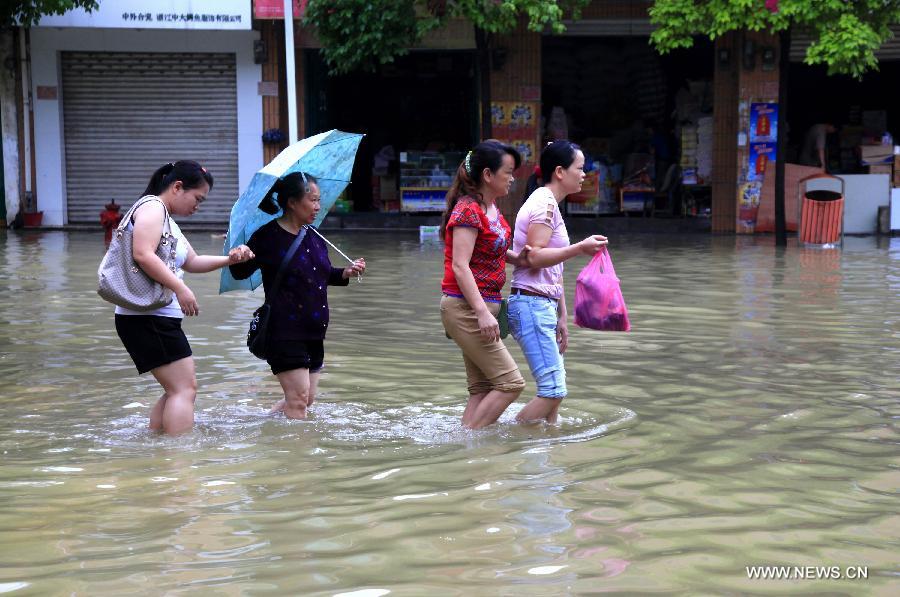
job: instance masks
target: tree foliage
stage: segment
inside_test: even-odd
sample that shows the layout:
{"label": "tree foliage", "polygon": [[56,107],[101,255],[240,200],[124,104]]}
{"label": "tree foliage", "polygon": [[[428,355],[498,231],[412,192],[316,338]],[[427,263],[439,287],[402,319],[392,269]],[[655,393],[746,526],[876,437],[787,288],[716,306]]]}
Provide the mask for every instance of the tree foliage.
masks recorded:
{"label": "tree foliage", "polygon": [[730,31],[741,30],[778,32],[789,29],[810,34],[812,41],[805,58],[807,64],[824,64],[830,74],[848,74],[859,78],[867,71],[879,68],[874,52],[892,36],[890,25],[900,23],[900,0],[655,0],[650,10],[651,23],[656,26],[650,40],[658,50],[664,53],[673,49],[692,46],[694,35],[703,35],[714,39]]}
{"label": "tree foliage", "polygon": [[440,27],[449,19],[463,18],[469,21],[477,28],[489,33],[504,33],[513,30],[523,16],[527,18],[529,30],[541,31],[548,27],[560,34],[564,29],[563,17],[577,18],[589,0],[310,0],[303,23],[315,27],[323,48],[323,55],[332,73],[340,74],[359,69],[372,71],[377,65],[391,62],[397,57],[405,54],[420,41],[429,30]]}
{"label": "tree foliage", "polygon": [[83,8],[90,12],[98,7],[98,0],[1,0],[0,5],[0,26],[11,26],[20,25],[26,27],[32,26],[44,15],[59,15],[76,8]]}
{"label": "tree foliage", "polygon": [[312,0],[308,5],[304,20],[305,24],[314,26],[318,37],[323,46],[322,52],[332,74],[341,74],[358,69],[370,71],[380,64],[390,62],[397,56],[407,53],[412,40],[420,40],[431,24],[427,21],[417,19],[414,0]]}

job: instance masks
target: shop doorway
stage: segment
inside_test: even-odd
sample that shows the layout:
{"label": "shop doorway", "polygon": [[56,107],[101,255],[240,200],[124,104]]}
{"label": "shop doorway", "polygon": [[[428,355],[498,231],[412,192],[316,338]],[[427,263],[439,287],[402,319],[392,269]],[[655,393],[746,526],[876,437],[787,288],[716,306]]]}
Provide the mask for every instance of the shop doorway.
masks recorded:
{"label": "shop doorway", "polygon": [[[611,214],[635,211],[682,215],[680,181],[695,187],[707,187],[711,170],[712,148],[712,113],[713,43],[698,38],[692,48],[659,55],[644,36],[544,36],[542,50],[542,114],[545,124],[545,141],[565,136],[582,146],[588,158],[590,184],[580,201],[569,200],[566,207],[570,213]],[[705,195],[701,188],[695,195]],[[596,189],[591,176],[596,176]]]}
{"label": "shop doorway", "polygon": [[[384,186],[385,196],[396,189],[400,153],[429,151],[453,155],[472,146],[478,137],[477,82],[474,51],[415,51],[372,73],[357,73],[331,77],[318,50],[305,51],[307,103],[307,132],[313,134],[334,128],[365,134],[358,153],[348,194],[354,211],[393,210],[394,201],[382,201],[380,185],[394,185],[394,190]],[[387,172],[382,183],[374,185],[373,168],[376,155],[390,145],[396,158],[380,164],[380,173]]]}
{"label": "shop doorway", "polygon": [[828,136],[826,157],[829,173],[860,174],[867,173],[868,169],[860,160],[859,146],[880,142],[886,132],[892,134],[894,145],[900,135],[900,87],[900,60],[882,60],[879,64],[879,71],[867,73],[860,80],[847,76],[829,76],[825,67],[792,62],[789,76],[787,113],[788,129],[787,162],[799,163],[801,150],[807,132],[813,125],[828,122],[839,127],[839,132]]}

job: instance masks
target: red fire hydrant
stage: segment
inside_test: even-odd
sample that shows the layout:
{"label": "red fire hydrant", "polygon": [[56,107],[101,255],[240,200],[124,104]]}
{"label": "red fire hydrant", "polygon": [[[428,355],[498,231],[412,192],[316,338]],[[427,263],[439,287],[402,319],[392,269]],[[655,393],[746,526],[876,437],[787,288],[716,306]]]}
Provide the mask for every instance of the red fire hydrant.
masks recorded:
{"label": "red fire hydrant", "polygon": [[104,211],[100,212],[100,222],[105,231],[105,235],[104,239],[106,244],[110,245],[113,230],[118,226],[123,216],[120,212],[120,206],[118,206],[113,198],[110,203],[105,205]]}

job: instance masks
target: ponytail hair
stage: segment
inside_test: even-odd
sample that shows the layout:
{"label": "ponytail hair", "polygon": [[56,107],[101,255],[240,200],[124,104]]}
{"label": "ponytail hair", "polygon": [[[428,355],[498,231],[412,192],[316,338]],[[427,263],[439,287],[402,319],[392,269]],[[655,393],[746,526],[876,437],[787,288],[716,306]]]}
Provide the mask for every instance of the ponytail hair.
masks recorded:
{"label": "ponytail hair", "polygon": [[275,215],[286,210],[289,199],[301,200],[310,191],[310,185],[317,182],[316,178],[309,174],[302,172],[294,172],[276,180],[272,187],[261,201],[258,208],[270,215]]}
{"label": "ponytail hair", "polygon": [[509,155],[513,157],[515,168],[519,168],[522,162],[520,153],[511,146],[496,140],[490,139],[480,143],[467,153],[463,161],[458,168],[456,174],[446,195],[446,205],[440,229],[440,239],[444,238],[448,222],[455,206],[461,197],[468,196],[478,201],[480,205],[484,207],[483,197],[478,189],[482,182],[483,174],[485,168],[496,174],[502,166],[504,155]]}
{"label": "ponytail hair", "polygon": [[197,162],[189,160],[181,160],[163,165],[154,172],[143,195],[160,195],[176,181],[181,181],[185,190],[199,187],[205,182],[212,189],[214,180],[211,174]]}
{"label": "ponytail hair", "polygon": [[539,160],[539,165],[535,172],[527,179],[525,194],[523,198],[523,203],[539,186],[543,186],[552,181],[553,174],[557,167],[568,168],[575,160],[576,155],[581,149],[578,145],[568,140],[558,140],[548,144],[542,151]]}

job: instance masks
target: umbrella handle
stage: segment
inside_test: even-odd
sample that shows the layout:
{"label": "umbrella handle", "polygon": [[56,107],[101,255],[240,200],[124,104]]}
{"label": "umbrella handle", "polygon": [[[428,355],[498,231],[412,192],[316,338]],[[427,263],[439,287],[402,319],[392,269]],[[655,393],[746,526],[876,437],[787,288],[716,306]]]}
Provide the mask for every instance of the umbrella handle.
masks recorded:
{"label": "umbrella handle", "polygon": [[[342,256],[352,265],[356,263],[344,253],[336,246],[332,243],[320,233],[318,231],[315,227],[309,225],[309,228],[330,246],[333,248]],[[358,283],[361,283],[361,274],[357,272],[357,279]]]}

